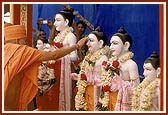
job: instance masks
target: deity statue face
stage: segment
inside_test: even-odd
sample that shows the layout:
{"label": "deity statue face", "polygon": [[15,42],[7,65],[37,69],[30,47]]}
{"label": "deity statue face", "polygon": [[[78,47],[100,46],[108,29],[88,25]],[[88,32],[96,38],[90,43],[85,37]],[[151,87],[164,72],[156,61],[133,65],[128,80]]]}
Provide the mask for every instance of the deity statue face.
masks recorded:
{"label": "deity statue face", "polygon": [[37,40],[37,46],[36,44],[37,49],[42,50],[44,49],[44,44],[42,40]]}
{"label": "deity statue face", "polygon": [[144,63],[144,67],[143,65],[144,70],[143,74],[145,78],[146,79],[152,80],[151,79],[156,77],[157,75],[157,70],[153,67],[151,63]]}
{"label": "deity statue face", "polygon": [[49,45],[48,43],[46,44],[45,45],[44,51],[45,51],[49,52],[51,49],[50,43]]}
{"label": "deity statue face", "polygon": [[89,34],[88,37],[89,39],[87,43],[88,47],[88,50],[92,52],[93,52],[99,49],[100,47],[99,46],[99,42],[97,38],[94,34]]}
{"label": "deity statue face", "polygon": [[124,50],[124,45],[120,38],[117,36],[112,36],[111,40],[110,41],[111,44],[110,49],[112,51],[112,55],[115,56],[119,56]]}
{"label": "deity statue face", "polygon": [[68,23],[66,18],[66,21],[63,16],[60,14],[56,14],[55,19],[54,25],[55,25],[57,31],[62,31],[66,28],[68,24],[66,23]]}

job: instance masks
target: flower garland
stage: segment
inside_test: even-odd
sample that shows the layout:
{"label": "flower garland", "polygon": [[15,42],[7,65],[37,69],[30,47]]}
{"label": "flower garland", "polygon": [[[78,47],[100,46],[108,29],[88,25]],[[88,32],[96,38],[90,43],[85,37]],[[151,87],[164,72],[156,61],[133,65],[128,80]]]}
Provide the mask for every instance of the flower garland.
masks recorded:
{"label": "flower garland", "polygon": [[142,89],[143,89],[148,85],[151,83],[147,80],[143,80],[141,84],[139,84],[136,88],[135,87],[133,91],[132,104],[132,110],[134,111],[138,111],[139,109],[139,98],[141,94]]}
{"label": "flower garland", "polygon": [[97,106],[96,106],[98,110],[103,111],[108,111],[109,109],[109,98],[110,88],[112,84],[112,80],[114,76],[115,78],[115,74],[118,74],[119,76],[120,70],[120,63],[124,63],[125,62],[133,57],[133,53],[131,52],[130,52],[126,53],[126,54],[122,56],[120,60],[117,60],[117,57],[113,57],[108,60],[107,62],[103,62],[102,65],[103,65],[101,78],[101,82],[102,90],[100,94]]}
{"label": "flower garland", "polygon": [[73,28],[71,27],[66,28],[61,34],[61,32],[59,33],[58,34],[54,39],[54,42],[58,43],[57,42],[63,43],[61,42],[63,42],[65,38],[68,34],[69,33],[73,31]]}
{"label": "flower garland", "polygon": [[75,101],[75,106],[76,110],[87,110],[87,102],[85,100],[85,92],[87,85],[87,77],[85,73],[87,71],[85,71],[88,67],[89,66],[94,67],[96,62],[96,60],[100,59],[102,56],[103,55],[109,50],[109,47],[105,46],[105,47],[99,50],[94,53],[88,53],[87,57],[86,55],[80,66],[81,69],[79,73],[78,78],[77,87],[75,89],[77,93],[76,92]]}
{"label": "flower garland", "polygon": [[[157,86],[158,88],[158,83],[159,79],[157,77],[154,81],[150,82],[148,80],[144,80],[140,85],[139,84],[137,88],[134,88],[132,102],[132,110],[135,111],[149,111],[151,107],[153,102],[152,103],[153,99],[153,98],[155,94]],[[142,93],[143,88],[144,90]],[[140,97],[141,99],[139,99]],[[141,102],[139,101],[141,100]]]}
{"label": "flower garland", "polygon": [[38,95],[40,96],[44,94],[46,90],[47,91],[48,90],[50,86],[56,82],[55,77],[55,72],[53,68],[54,68],[54,63],[56,62],[53,60],[49,60],[51,61],[43,61],[38,68],[39,72],[38,70]]}

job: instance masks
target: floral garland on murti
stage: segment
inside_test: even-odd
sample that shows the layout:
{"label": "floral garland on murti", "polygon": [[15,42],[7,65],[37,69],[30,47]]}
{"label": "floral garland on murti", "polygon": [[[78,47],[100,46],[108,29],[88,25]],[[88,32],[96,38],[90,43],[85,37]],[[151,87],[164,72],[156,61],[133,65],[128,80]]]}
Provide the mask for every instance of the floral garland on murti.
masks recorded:
{"label": "floral garland on murti", "polygon": [[58,42],[62,43],[63,42],[65,38],[68,34],[69,33],[73,31],[73,28],[71,27],[69,27],[65,29],[64,32],[60,33],[62,32],[58,33],[58,35],[54,38],[54,42]]}
{"label": "floral garland on murti", "polygon": [[[134,88],[133,92],[132,103],[132,110],[135,111],[150,111],[151,105],[152,107],[153,100],[154,94],[155,96],[156,88],[158,87],[158,83],[159,79],[157,77],[154,81],[150,82],[147,80],[145,80],[135,88]],[[141,98],[141,103],[139,102],[140,100],[139,98]],[[143,92],[141,91],[144,90]]]}
{"label": "floral garland on murti", "polygon": [[75,89],[76,91],[75,102],[75,106],[76,110],[83,110],[81,111],[87,110],[87,102],[85,100],[85,92],[87,85],[87,78],[85,72],[85,70],[89,67],[87,66],[92,66],[90,67],[94,68],[96,61],[96,60],[100,59],[102,55],[105,55],[109,49],[109,47],[105,46],[104,48],[100,49],[94,53],[95,55],[93,56],[93,53],[88,53],[87,57],[86,55],[80,66],[81,69],[78,75],[77,87],[76,85]]}
{"label": "floral garland on murti", "polygon": [[47,91],[49,88],[49,86],[47,89],[46,85],[50,85],[50,86],[56,82],[55,77],[55,72],[53,68],[54,68],[55,60],[52,60],[48,61],[43,61],[38,68],[38,95],[40,96],[44,94],[46,90]]}
{"label": "floral garland on murti", "polygon": [[109,100],[110,102],[109,98],[110,88],[112,84],[112,80],[114,76],[115,78],[115,74],[118,74],[119,76],[120,72],[120,63],[124,63],[125,62],[133,57],[133,53],[131,52],[126,53],[125,56],[124,54],[120,60],[117,60],[117,57],[114,57],[110,58],[106,63],[106,61],[102,63],[103,67],[102,69],[101,82],[102,90],[100,94],[97,106],[96,106],[99,111],[108,111],[109,109]]}

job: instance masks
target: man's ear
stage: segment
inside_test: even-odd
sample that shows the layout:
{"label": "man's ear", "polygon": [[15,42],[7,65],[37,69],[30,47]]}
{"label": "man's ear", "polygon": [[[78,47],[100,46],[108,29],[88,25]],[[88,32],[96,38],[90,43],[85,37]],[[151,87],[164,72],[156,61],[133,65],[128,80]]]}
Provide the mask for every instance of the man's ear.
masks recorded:
{"label": "man's ear", "polygon": [[104,43],[104,41],[103,40],[99,40],[99,48],[102,48]]}
{"label": "man's ear", "polygon": [[65,26],[68,26],[69,22],[69,20],[67,18],[65,21]]}
{"label": "man's ear", "polygon": [[156,71],[157,71],[157,77],[160,77],[160,67],[158,67]]}
{"label": "man's ear", "polygon": [[129,50],[130,44],[129,42],[125,42],[124,46],[124,50],[127,51]]}

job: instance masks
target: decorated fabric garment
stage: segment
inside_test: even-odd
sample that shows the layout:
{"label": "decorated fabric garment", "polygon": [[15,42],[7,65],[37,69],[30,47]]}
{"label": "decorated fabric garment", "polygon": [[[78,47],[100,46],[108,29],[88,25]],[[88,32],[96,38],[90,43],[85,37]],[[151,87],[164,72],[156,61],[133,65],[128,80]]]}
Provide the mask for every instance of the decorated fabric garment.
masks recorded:
{"label": "decorated fabric garment", "polygon": [[91,106],[92,110],[96,111],[96,104],[97,106],[98,99],[100,92],[100,82],[101,70],[101,66],[96,66],[96,63],[94,68],[90,66],[88,67],[87,68],[86,74],[87,78],[87,81],[88,85],[92,85],[93,86],[93,90],[91,91],[94,91],[90,93],[93,93],[93,97],[91,97],[95,100],[93,100],[93,104],[94,104],[92,108]]}
{"label": "decorated fabric garment", "polygon": [[[58,111],[70,111],[71,107],[72,83],[71,84],[72,80],[70,79],[71,69],[71,60],[69,55],[66,56],[62,57],[61,59],[56,61],[54,65],[55,65],[55,74],[56,82],[52,88],[50,89],[46,95],[40,97],[39,95],[38,100],[37,98],[39,110],[43,110]],[[59,42],[52,42],[51,45],[57,48],[59,48],[63,47],[63,44]]]}
{"label": "decorated fabric garment", "polygon": [[[53,61],[55,60],[50,60],[52,63],[48,64],[50,63],[44,61],[43,66],[42,65],[43,70],[42,72],[48,74],[44,74],[44,76],[42,77],[46,78],[46,80],[44,79],[45,82],[47,80],[49,76],[48,76],[49,74],[48,73],[50,73],[50,78],[53,78],[50,80],[52,84],[51,85],[49,84],[44,86],[43,89],[43,95],[37,95],[36,98],[37,107],[39,111],[58,111],[59,109],[59,101],[60,85],[61,68],[61,60],[56,60],[58,61],[52,62]],[[51,45],[55,47],[59,48],[63,47],[63,44],[58,42],[56,43],[57,42],[52,42]],[[56,82],[52,82],[53,80],[55,81],[56,79]],[[49,72],[48,69],[52,70]],[[53,76],[54,74],[54,78]],[[51,68],[48,68],[49,67]]]}
{"label": "decorated fabric garment", "polygon": [[109,99],[109,109],[110,111],[114,111],[116,104],[118,93],[121,83],[120,84],[121,78],[120,76],[114,76],[116,77],[112,78],[112,84],[110,88]]}
{"label": "decorated fabric garment", "polygon": [[[133,54],[132,52],[128,52],[118,60],[117,57],[113,57],[108,60],[108,61],[103,63],[103,70],[101,77],[101,81],[102,91],[100,95],[98,104],[97,105],[98,110],[103,111],[114,110],[118,111],[117,110],[121,111],[121,107],[124,110],[128,109],[127,108],[131,109],[132,108],[128,105],[131,105],[131,100],[130,96],[132,92],[132,88],[136,85],[135,84],[134,82],[129,82],[129,80],[125,81],[120,78],[124,78],[123,77],[121,73],[121,67],[123,63],[132,58]],[[112,96],[116,96],[113,98],[111,98],[111,91],[112,92],[116,91],[119,90],[118,94],[112,95]],[[112,101],[112,104],[109,105],[109,101],[111,103]],[[115,108],[113,107],[108,107],[111,106],[115,106]],[[136,77],[134,76],[133,76],[131,77]],[[128,79],[133,79],[131,78],[130,78]],[[109,97],[110,95],[110,99]],[[115,103],[116,101],[116,105]]]}
{"label": "decorated fabric garment", "polygon": [[[139,80],[138,77],[140,76],[134,75],[137,73],[129,73],[129,78],[127,75],[127,77],[123,75],[121,75],[121,83],[118,94],[117,99],[115,110],[116,111],[130,111],[132,107],[131,104],[132,104],[132,100],[133,88],[137,86],[139,84]],[[133,57],[133,53],[131,52],[129,52],[127,53],[121,57],[126,57],[125,59],[123,58],[120,59],[120,63],[125,64],[127,61],[128,60],[132,58]],[[122,71],[123,73],[123,70]]]}
{"label": "decorated fabric garment", "polygon": [[[75,51],[71,52],[71,53],[67,55],[62,58],[61,59],[61,63],[60,68],[56,68],[60,70],[60,75],[57,75],[60,77],[58,77],[60,81],[59,92],[59,102],[58,106],[59,105],[58,109],[61,111],[70,111],[71,107],[72,88],[72,81],[70,77],[71,71],[71,63],[72,59],[76,59],[73,57],[76,57],[77,54],[76,51]],[[64,47],[64,42],[66,38],[69,33],[72,33],[73,29],[70,27],[66,29],[62,32],[57,35],[52,43],[53,46],[56,46],[56,50],[58,48]]]}
{"label": "decorated fabric garment", "polygon": [[70,111],[71,107],[71,103],[72,91],[72,81],[70,77],[71,71],[71,61],[69,56],[67,55],[68,56],[64,56],[61,60],[61,71],[60,82],[60,86],[59,101],[59,110],[62,111]]}
{"label": "decorated fabric garment", "polygon": [[[57,74],[57,76],[59,79],[59,93],[58,91],[59,95],[58,105],[58,110],[63,111],[70,111],[71,106],[70,101],[71,101],[71,97],[72,93],[71,95],[72,85],[71,87],[72,83],[70,82],[72,82],[69,76],[70,76],[71,72],[71,60],[69,56],[70,55],[68,55],[61,58],[60,62],[61,62],[59,67],[56,67],[57,70],[56,71],[60,70],[59,74]],[[54,42],[50,43],[57,48],[55,49],[63,47],[63,41],[64,41],[66,36],[70,33],[72,32],[72,28],[67,28],[64,32],[60,33],[55,37]],[[58,63],[57,61],[56,63]]]}
{"label": "decorated fabric garment", "polygon": [[122,84],[118,93],[117,101],[115,109],[117,111],[130,111],[131,110],[132,98],[131,100],[132,94],[132,90],[134,86],[134,84],[128,81],[126,81],[122,80],[121,84]]}

